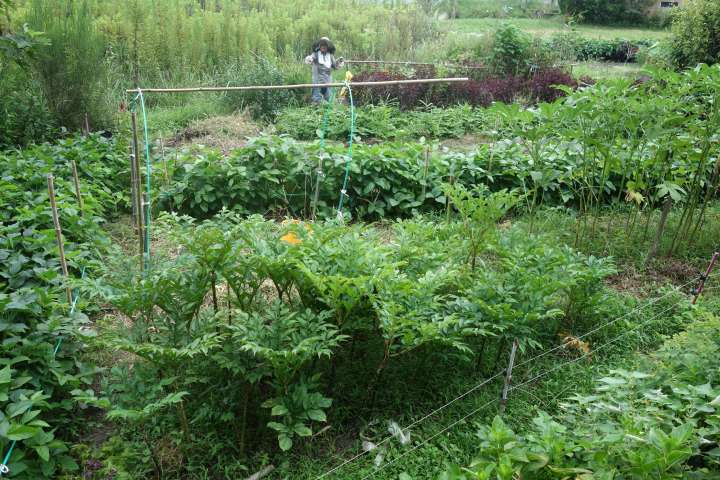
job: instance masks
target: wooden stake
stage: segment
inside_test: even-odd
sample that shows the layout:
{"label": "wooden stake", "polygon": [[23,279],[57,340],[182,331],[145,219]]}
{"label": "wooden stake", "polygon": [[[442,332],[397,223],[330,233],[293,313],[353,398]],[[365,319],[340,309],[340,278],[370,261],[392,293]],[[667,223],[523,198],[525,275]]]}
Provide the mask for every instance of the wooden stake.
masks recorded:
{"label": "wooden stake", "polygon": [[136,208],[138,212],[136,223],[136,229],[138,233],[139,251],[142,258],[144,252],[144,234],[145,222],[144,205],[143,200],[144,196],[141,185],[142,177],[138,156],[134,156],[136,176],[135,176]]}
{"label": "wooden stake", "polygon": [[708,279],[720,257],[720,252],[715,252],[712,257],[710,263],[707,268],[705,274],[701,277],[700,282],[698,286],[694,291],[694,297],[691,303],[695,305],[703,291],[707,280]]}
{"label": "wooden stake", "polygon": [[426,147],[424,154],[424,168],[423,179],[422,194],[422,198],[423,204],[425,201],[427,181],[427,178],[429,166],[429,147]]}
{"label": "wooden stake", "polygon": [[129,159],[130,161],[130,180],[131,192],[132,214],[132,223],[134,228],[137,228],[137,220],[138,216],[137,203],[136,178],[137,173],[135,166],[135,155],[132,150],[132,145],[129,149],[130,151]]}
{"label": "wooden stake", "polygon": [[69,282],[69,275],[65,256],[62,232],[57,209],[54,188],[54,178],[52,174],[48,174],[47,179],[48,191],[56,237],[59,253],[60,262],[63,276],[65,280],[67,297],[69,304],[72,304],[72,292],[68,282]]}
{"label": "wooden stake", "polygon": [[508,367],[506,373],[501,399],[500,408],[500,414],[502,415],[505,410],[507,405],[509,388],[511,383],[512,377],[512,372],[514,365],[515,357],[518,346],[518,341],[514,340],[512,345],[510,357]]}
{"label": "wooden stake", "polygon": [[272,472],[275,468],[273,465],[270,465],[266,467],[247,478],[247,480],[259,480],[267,475]]}
{"label": "wooden stake", "polygon": [[[138,136],[137,129],[137,119],[136,112],[131,112],[131,121],[133,149],[134,154],[133,156],[135,176],[134,180],[135,200],[135,210],[137,211],[136,224],[136,228],[139,236],[140,256],[144,256],[144,220],[143,197],[141,193],[142,177],[142,172],[140,168]],[[143,262],[141,257],[141,264]]]}
{"label": "wooden stake", "polygon": [[74,182],[75,190],[79,208],[79,216],[83,216],[84,203],[81,194],[77,166],[75,160],[71,160],[72,171]]}
{"label": "wooden stake", "polygon": [[[175,88],[155,88],[129,89],[125,91],[128,93],[178,93],[201,92],[236,91],[275,90],[344,87],[345,83],[337,83],[279,85],[223,87],[197,87]],[[364,87],[398,85],[443,83],[466,82],[470,79],[466,77],[454,78],[418,79],[368,82],[350,82],[351,87]]]}
{"label": "wooden stake", "polygon": [[164,168],[165,180],[166,187],[170,182],[169,172],[167,162],[165,155],[164,144],[162,137],[160,137],[159,142],[160,140],[161,154],[162,160]]}
{"label": "wooden stake", "polygon": [[316,181],[314,194],[313,198],[312,215],[312,219],[316,221],[317,206],[319,199],[319,190],[321,181],[323,174],[322,164],[323,160],[322,154],[320,154],[318,162],[318,167],[316,173]]}
{"label": "wooden stake", "polygon": [[86,113],[85,112],[84,122],[84,126],[85,134],[86,136],[90,134],[90,130],[88,114]]}

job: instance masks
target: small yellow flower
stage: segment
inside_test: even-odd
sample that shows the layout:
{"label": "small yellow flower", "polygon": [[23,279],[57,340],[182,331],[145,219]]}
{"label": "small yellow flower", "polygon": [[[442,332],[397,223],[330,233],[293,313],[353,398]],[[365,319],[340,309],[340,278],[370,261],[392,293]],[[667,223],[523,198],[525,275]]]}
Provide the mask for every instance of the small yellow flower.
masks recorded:
{"label": "small yellow flower", "polygon": [[296,245],[302,243],[302,239],[301,239],[293,232],[288,232],[288,233],[280,238],[280,240],[292,245]]}
{"label": "small yellow flower", "polygon": [[[343,87],[340,92],[339,96],[341,99],[345,98],[345,97],[347,93],[347,87]],[[346,72],[345,81],[347,82],[351,82],[353,77],[352,73],[349,71]]]}

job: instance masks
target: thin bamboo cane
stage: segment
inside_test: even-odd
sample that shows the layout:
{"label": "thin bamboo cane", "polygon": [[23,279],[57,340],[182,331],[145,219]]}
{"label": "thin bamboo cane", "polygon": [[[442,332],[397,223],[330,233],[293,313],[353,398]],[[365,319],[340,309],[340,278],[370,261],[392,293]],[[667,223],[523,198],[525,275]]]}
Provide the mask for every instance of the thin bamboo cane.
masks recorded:
{"label": "thin bamboo cane", "polygon": [[[276,90],[339,87],[344,87],[345,83],[337,83],[311,84],[269,85],[264,86],[210,87],[165,88],[145,88],[129,89],[125,91],[128,93],[178,93],[201,92],[235,91]],[[387,81],[367,82],[350,82],[351,87],[364,87],[414,84],[437,83],[443,83],[466,82],[470,80],[466,77],[459,78],[416,79]]]}
{"label": "thin bamboo cane", "polygon": [[130,179],[131,193],[132,215],[132,223],[134,227],[137,227],[137,220],[138,216],[136,192],[136,177],[137,173],[135,167],[135,155],[132,150],[132,146],[129,147],[130,153],[129,157],[130,163]]}
{"label": "thin bamboo cane", "polygon": [[80,188],[78,172],[77,167],[75,160],[71,160],[72,171],[76,196],[78,203],[80,216],[83,216],[84,204],[82,197]]}
{"label": "thin bamboo cane", "polygon": [[510,357],[508,367],[506,373],[503,390],[501,395],[500,412],[501,416],[503,414],[507,406],[509,389],[512,379],[512,373],[514,365],[516,352],[518,347],[518,341],[514,340],[512,345]]}
{"label": "thin bamboo cane", "polygon": [[135,178],[136,206],[138,213],[136,221],[137,226],[139,250],[140,256],[144,255],[144,244],[145,238],[144,234],[145,222],[144,208],[142,188],[142,174],[140,166],[140,160],[136,154],[133,158],[135,165],[135,169],[136,173]]}
{"label": "thin bamboo cane", "polygon": [[141,193],[142,189],[141,187],[142,175],[139,163],[139,147],[137,129],[137,117],[135,112],[131,112],[131,118],[132,138],[134,155],[132,159],[134,163],[133,167],[135,172],[134,184],[135,198],[135,210],[137,211],[136,224],[138,235],[139,252],[141,257],[141,266],[145,264],[143,259],[144,253],[144,208]]}
{"label": "thin bamboo cane", "polygon": [[67,297],[69,304],[72,304],[72,292],[68,282],[69,281],[69,277],[62,236],[62,232],[57,209],[54,186],[54,178],[52,174],[48,174],[47,179],[48,191],[56,237],[56,239],[59,251],[59,257],[63,276],[65,280],[65,285]]}

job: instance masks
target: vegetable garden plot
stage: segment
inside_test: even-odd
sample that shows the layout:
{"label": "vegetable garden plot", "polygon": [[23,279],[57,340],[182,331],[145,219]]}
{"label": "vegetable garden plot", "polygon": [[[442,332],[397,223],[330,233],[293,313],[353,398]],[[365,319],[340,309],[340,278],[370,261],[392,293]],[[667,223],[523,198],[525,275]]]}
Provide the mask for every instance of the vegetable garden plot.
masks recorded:
{"label": "vegetable garden plot", "polygon": [[[116,145],[97,135],[83,139],[67,139],[54,146],[44,145],[0,155],[0,300],[0,402],[0,449],[12,477],[21,478],[53,477],[64,471],[77,470],[78,466],[69,451],[71,433],[76,429],[83,408],[93,405],[109,406],[90,388],[99,370],[81,356],[84,335],[77,335],[88,323],[88,317],[66,303],[66,283],[59,274],[56,247],[46,186],[46,175],[53,174],[56,178],[55,187],[65,241],[65,248],[72,275],[80,277],[81,270],[107,248],[109,240],[99,225],[103,218],[111,217],[126,201],[122,171],[126,156],[118,151]],[[83,208],[79,209],[72,178],[71,160],[75,161],[79,170]]]}
{"label": "vegetable garden plot", "polygon": [[[391,218],[446,208],[442,183],[457,183],[470,187],[483,184],[494,190],[513,188],[525,196],[521,207],[532,215],[542,205],[569,207],[577,211],[576,242],[596,234],[598,212],[607,205],[629,205],[625,229],[635,230],[638,213],[663,207],[665,212],[656,225],[657,245],[666,236],[672,234],[668,254],[690,240],[706,220],[707,204],[715,197],[720,178],[720,166],[714,133],[720,125],[718,67],[704,67],[683,74],[658,72],[656,81],[638,86],[621,80],[575,92],[566,99],[534,109],[497,105],[485,111],[486,124],[496,125],[488,142],[469,153],[448,152],[436,146],[407,143],[386,143],[382,145],[355,145],[345,211],[356,219]],[[172,173],[173,181],[160,194],[161,206],[201,218],[227,208],[252,213],[309,216],[313,209],[313,192],[318,184],[318,209],[323,216],[334,215],[332,201],[342,188],[343,166],[349,162],[342,146],[303,145],[285,137],[262,137],[224,158],[212,153],[182,159]],[[674,232],[666,232],[667,211],[682,209],[680,224]],[[656,255],[658,247],[651,247],[648,256]]]}
{"label": "vegetable garden plot", "polygon": [[[248,213],[309,215],[313,175],[320,157],[326,174],[320,201],[336,198],[345,148],[305,146],[284,138],[260,138],[228,159],[213,153],[181,159],[175,170],[154,163],[154,179],[165,207],[206,219],[166,216],[167,235],[181,246],[173,255],[155,255],[143,274],[138,259],[123,253],[107,255],[107,239],[98,224],[129,204],[122,191],[128,183],[125,146],[96,138],[36,149],[27,157],[14,155],[3,171],[2,201],[10,207],[4,248],[13,258],[0,290],[7,353],[11,357],[8,401],[3,403],[3,414],[19,440],[9,466],[19,475],[49,476],[75,468],[65,449],[81,417],[57,413],[89,404],[106,405],[88,387],[95,370],[79,363],[83,346],[129,353],[130,362],[117,362],[105,378],[111,418],[123,425],[129,450],[123,459],[137,476],[230,465],[235,476],[261,452],[310,449],[325,426],[353,426],[352,418],[394,410],[388,398],[404,398],[393,380],[401,378],[412,391],[443,395],[448,370],[479,377],[475,365],[494,372],[509,340],[518,338],[525,352],[558,342],[558,334],[577,334],[618,313],[628,313],[628,305],[604,288],[601,280],[615,271],[611,261],[583,255],[501,222],[514,213],[536,214],[538,206],[561,204],[578,207],[585,232],[592,232],[593,210],[628,197],[633,203],[659,205],[669,197],[689,209],[682,223],[693,229],[717,177],[715,144],[708,132],[716,120],[694,105],[676,113],[684,103],[672,95],[693,93],[703,102],[714,97],[713,85],[676,86],[662,110],[634,105],[648,117],[665,119],[653,130],[631,112],[615,117],[607,98],[641,102],[624,88],[579,92],[563,103],[533,111],[499,108],[504,132],[513,132],[514,142],[497,139],[474,154],[456,154],[418,144],[395,144],[356,148],[349,193],[353,217],[372,219],[418,212],[441,213],[446,218],[402,220],[391,224],[392,232],[381,239],[373,227],[335,222],[272,222]],[[62,299],[64,285],[58,281],[45,198],[32,196],[51,169],[58,179],[59,203],[74,275],[90,260],[94,279],[82,284],[84,299],[89,293],[133,319],[126,325],[102,324],[97,340],[76,336],[54,362],[49,355],[59,331],[77,335],[82,316],[68,316]],[[86,209],[80,217],[66,165],[71,158],[79,163]],[[332,217],[333,204],[321,204],[320,212]],[[14,356],[20,343],[27,359]],[[2,434],[0,444],[7,450],[9,436]],[[607,130],[614,125],[632,125],[617,131]],[[60,425],[51,432],[45,421]],[[38,169],[28,176],[28,162]],[[669,332],[681,327],[674,319]]]}

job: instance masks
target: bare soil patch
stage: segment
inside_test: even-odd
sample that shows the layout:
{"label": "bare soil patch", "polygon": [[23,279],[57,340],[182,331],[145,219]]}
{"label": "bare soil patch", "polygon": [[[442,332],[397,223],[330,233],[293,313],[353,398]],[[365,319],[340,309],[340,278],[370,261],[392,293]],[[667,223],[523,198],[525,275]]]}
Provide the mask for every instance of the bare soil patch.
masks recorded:
{"label": "bare soil patch", "polygon": [[245,146],[248,137],[256,136],[262,131],[261,127],[252,120],[247,112],[238,112],[231,115],[217,116],[195,121],[186,128],[179,132],[167,142],[167,147],[175,148],[192,145],[202,145],[220,150],[223,154],[227,154],[233,150]]}

